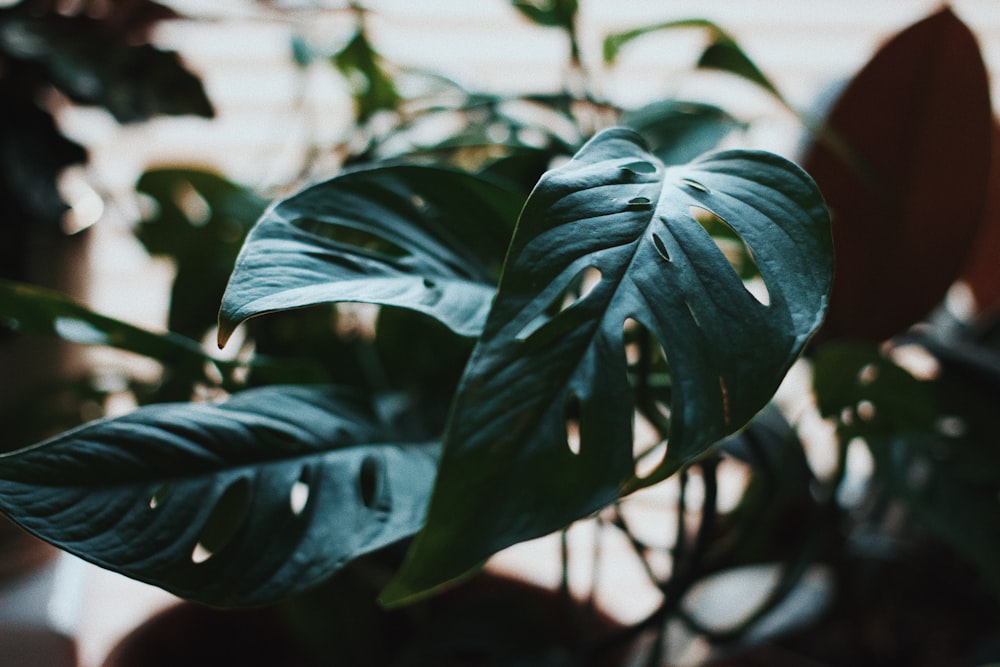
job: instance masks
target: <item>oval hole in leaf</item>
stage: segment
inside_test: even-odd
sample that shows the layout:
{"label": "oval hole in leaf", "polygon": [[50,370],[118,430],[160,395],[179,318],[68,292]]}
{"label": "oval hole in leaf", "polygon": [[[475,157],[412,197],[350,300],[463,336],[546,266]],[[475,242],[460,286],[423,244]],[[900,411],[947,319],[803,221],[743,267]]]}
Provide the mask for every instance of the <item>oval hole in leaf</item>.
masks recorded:
{"label": "oval hole in leaf", "polygon": [[191,555],[191,561],[195,564],[203,563],[210,559],[214,553],[210,551],[200,542],[195,545]]}
{"label": "oval hole in leaf", "polygon": [[[657,441],[668,437],[670,428],[669,409],[671,393],[670,371],[662,345],[653,337],[649,329],[633,318],[627,318],[623,330],[626,359],[629,365],[629,383],[637,399],[637,406],[636,424],[643,423],[647,429],[655,431]],[[649,461],[650,452],[644,452],[636,461],[637,466],[641,460]],[[637,436],[635,441],[637,445],[642,438]],[[643,477],[648,471],[638,477]]]}
{"label": "oval hole in leaf", "polygon": [[646,161],[635,161],[622,165],[621,169],[638,174],[655,174],[657,171],[657,167],[653,163]]}
{"label": "oval hole in leaf", "polygon": [[220,552],[231,540],[243,523],[248,514],[250,503],[250,481],[245,478],[240,478],[230,485],[219,498],[203,527],[191,555],[192,562],[197,563],[205,562],[215,554]]}
{"label": "oval hole in leaf", "polygon": [[309,476],[311,471],[307,468],[302,471],[299,479],[292,485],[289,495],[289,507],[293,515],[297,516],[301,515],[309,501],[310,491]]}
{"label": "oval hole in leaf", "polygon": [[707,194],[711,194],[711,190],[706,186],[699,182],[692,179],[685,178],[680,180],[680,183],[691,188]]}
{"label": "oval hole in leaf", "polygon": [[[669,370],[665,355],[661,345],[653,339],[652,335],[644,325],[634,318],[626,318],[623,327],[623,341],[625,345],[625,353],[627,362],[631,365],[637,365],[643,352],[642,345],[651,345],[647,353],[649,357],[647,361],[649,375],[646,379],[650,386],[668,385]],[[635,378],[630,378],[630,384],[635,388]]]}
{"label": "oval hole in leaf", "polygon": [[623,327],[623,338],[625,349],[626,360],[629,365],[635,365],[639,361],[641,354],[641,349],[637,332],[642,326],[633,318],[626,318]]}
{"label": "oval hole in leaf", "polygon": [[650,199],[646,197],[635,197],[628,201],[626,206],[627,210],[643,211],[648,210],[652,210],[653,205]]}
{"label": "oval hole in leaf", "polygon": [[663,260],[669,262],[671,261],[669,253],[662,238],[654,232],[651,235],[654,248]]}
{"label": "oval hole in leaf", "polygon": [[709,210],[696,206],[690,206],[689,210],[692,217],[704,228],[743,283],[748,292],[760,303],[765,306],[770,305],[770,297],[766,284],[762,278],[752,250],[739,233],[725,220]]}
{"label": "oval hole in leaf", "polygon": [[169,494],[170,488],[168,484],[163,484],[157,488],[157,489],[151,496],[148,504],[150,509],[154,510],[162,506],[163,503]]}
{"label": "oval hole in leaf", "polygon": [[381,462],[377,457],[368,456],[363,460],[358,473],[359,492],[363,504],[370,509],[375,509],[379,496],[383,474]]}
{"label": "oval hole in leaf", "polygon": [[[670,418],[670,406],[672,390],[669,365],[664,347],[641,322],[631,319],[626,321],[625,336],[626,344],[626,356],[630,357],[631,371],[629,375],[629,383],[638,400],[636,404],[637,411],[633,419],[635,434],[633,445],[633,471],[637,479],[643,480],[654,474],[666,458],[671,429]],[[640,364],[632,364],[630,354],[639,356],[642,344],[648,347],[645,352],[648,358]],[[640,351],[630,353],[628,349],[630,345]]]}
{"label": "oval hole in leaf", "polygon": [[445,293],[434,280],[427,278],[423,278],[423,284],[425,291],[421,296],[419,302],[425,306],[432,307],[444,298]]}
{"label": "oval hole in leaf", "polygon": [[579,302],[586,298],[594,289],[598,284],[602,278],[600,270],[594,267],[587,267],[580,276],[580,284],[578,296],[570,302],[566,303],[563,309],[567,309],[575,303]]}
{"label": "oval hole in leaf", "polygon": [[600,283],[602,276],[600,270],[595,267],[586,267],[568,281],[565,288],[537,315],[518,332],[516,340],[523,342],[529,339],[544,326],[555,319],[557,315],[570,309],[584,300],[596,287]]}
{"label": "oval hole in leaf", "polygon": [[410,254],[407,250],[392,242],[378,235],[352,227],[323,222],[310,218],[304,217],[290,220],[291,224],[302,231],[319,237],[340,243],[349,244],[365,250],[393,257],[404,257]]}
{"label": "oval hole in leaf", "polygon": [[565,414],[566,418],[566,438],[567,446],[570,452],[575,455],[579,455],[581,442],[580,419],[581,407],[579,399],[576,395],[571,394],[566,404]]}

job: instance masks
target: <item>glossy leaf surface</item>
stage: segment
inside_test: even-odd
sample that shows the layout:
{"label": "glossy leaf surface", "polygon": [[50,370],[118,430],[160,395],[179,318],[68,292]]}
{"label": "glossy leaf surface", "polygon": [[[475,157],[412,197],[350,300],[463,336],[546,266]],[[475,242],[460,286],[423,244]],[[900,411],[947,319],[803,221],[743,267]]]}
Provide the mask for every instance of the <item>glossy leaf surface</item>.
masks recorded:
{"label": "glossy leaf surface", "polygon": [[482,177],[446,169],[415,166],[391,166],[354,171],[302,191],[269,209],[248,236],[224,295],[220,317],[220,342],[224,342],[238,323],[255,315],[329,302],[362,302],[409,308],[430,315],[464,336],[479,334],[495,291],[496,274],[523,198],[515,190],[504,188]]}
{"label": "glossy leaf surface", "polygon": [[992,122],[987,75],[974,35],[947,7],[902,32],[887,43],[848,85],[827,117],[828,126],[850,145],[865,169],[850,166],[819,142],[810,147],[803,165],[816,180],[831,209],[837,255],[837,276],[823,337],[847,337],[878,341],[893,336],[928,315],[937,306],[966,263],[981,224],[986,198],[990,162]]}
{"label": "glossy leaf surface", "polygon": [[165,404],[143,408],[124,417],[92,423],[41,444],[0,457],[0,509],[30,531],[65,550],[97,564],[186,597],[223,606],[261,604],[317,584],[352,559],[413,534],[422,523],[426,501],[435,477],[439,444],[402,443],[392,437],[366,404],[337,389],[285,386],[248,391],[218,405]]}
{"label": "glossy leaf surface", "polygon": [[[813,183],[799,168],[777,156],[756,152],[722,152],[680,167],[666,167],[644,149],[637,134],[623,128],[601,132],[568,163],[544,175],[523,210],[505,266],[498,297],[459,388],[446,434],[441,470],[425,530],[420,534],[400,575],[385,593],[387,602],[400,602],[458,577],[498,550],[519,541],[543,535],[601,508],[625,492],[662,479],[746,422],[767,403],[787,369],[822,319],[831,278],[832,261],[827,212]],[[635,479],[632,452],[633,400],[622,334],[630,319],[648,330],[662,345],[673,381],[668,457],[649,478]],[[763,305],[748,290],[697,218],[710,210],[741,236],[752,252],[769,293],[769,305]],[[566,289],[587,269],[600,274],[595,285],[570,305],[562,304]],[[580,439],[577,453],[568,447],[567,422],[579,424]]]}

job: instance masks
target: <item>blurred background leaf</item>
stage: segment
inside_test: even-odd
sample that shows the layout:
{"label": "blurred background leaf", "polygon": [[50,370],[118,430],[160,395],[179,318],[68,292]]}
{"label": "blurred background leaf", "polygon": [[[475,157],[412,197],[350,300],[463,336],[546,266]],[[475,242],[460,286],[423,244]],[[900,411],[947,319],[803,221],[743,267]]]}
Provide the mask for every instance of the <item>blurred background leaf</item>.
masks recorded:
{"label": "blurred background leaf", "polygon": [[802,165],[817,181],[832,211],[837,268],[830,313],[819,338],[848,337],[877,341],[885,339],[928,316],[960,274],[967,261],[983,219],[991,156],[992,116],[987,75],[975,37],[950,9],[945,8],[894,36],[851,81],[835,103],[825,122],[852,147],[864,166],[863,172],[846,163],[824,144],[816,140],[808,148]]}
{"label": "blurred background leaf", "polygon": [[331,60],[347,81],[355,104],[355,118],[360,124],[368,121],[376,112],[384,110],[392,111],[396,109],[400,103],[401,99],[391,75],[385,71],[379,54],[375,51],[366,34],[363,22],[363,14],[359,9],[357,29],[344,47],[332,56]]}
{"label": "blurred background leaf", "polygon": [[247,232],[266,207],[267,199],[212,172],[190,169],[168,168],[146,171],[136,186],[137,191],[151,198],[155,207],[140,223],[135,233],[150,254],[170,257],[176,264],[176,276],[172,285],[168,327],[172,331],[197,339],[203,337],[217,317],[220,298]]}

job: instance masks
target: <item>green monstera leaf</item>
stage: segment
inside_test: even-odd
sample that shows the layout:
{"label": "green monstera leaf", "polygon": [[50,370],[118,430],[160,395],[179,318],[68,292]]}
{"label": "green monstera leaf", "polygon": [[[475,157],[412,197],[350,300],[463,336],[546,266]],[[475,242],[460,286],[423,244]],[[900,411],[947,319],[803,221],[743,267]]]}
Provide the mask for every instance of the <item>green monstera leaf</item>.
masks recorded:
{"label": "green monstera leaf", "polygon": [[[531,195],[519,219],[494,306],[464,376],[451,412],[440,470],[425,529],[418,536],[401,571],[382,596],[390,605],[414,598],[459,577],[505,546],[551,532],[604,506],[625,493],[663,479],[748,422],[769,401],[788,368],[822,320],[832,279],[832,252],[828,214],[816,186],[802,170],[782,158],[762,152],[732,151],[712,154],[684,166],[667,167],[645,149],[635,132],[617,127],[595,136],[570,162],[545,174]],[[665,458],[648,477],[637,478],[633,456],[634,395],[629,380],[624,335],[631,322],[645,328],[661,345],[672,379],[669,444]],[[752,294],[701,223],[709,220],[728,227],[746,244],[766,286],[767,296]],[[588,272],[600,278],[574,302],[565,298],[568,289]],[[570,449],[567,433],[570,420],[579,428],[579,444]]]}
{"label": "green monstera leaf", "polygon": [[268,210],[250,234],[240,254],[223,299],[220,318],[220,342],[224,342],[241,321],[260,314],[323,303],[356,301],[408,308],[430,315],[461,335],[474,336],[482,329],[495,291],[497,273],[524,195],[482,177],[444,168],[398,165],[353,171],[300,192]]}
{"label": "green monstera leaf", "polygon": [[401,442],[377,419],[371,408],[352,394],[329,387],[277,386],[244,392],[219,405],[164,404],[142,408],[124,417],[92,423],[30,448],[0,456],[0,510],[34,534],[93,563],[192,599],[223,606],[262,604],[319,583],[354,558],[412,535],[420,527],[435,474],[440,443]]}

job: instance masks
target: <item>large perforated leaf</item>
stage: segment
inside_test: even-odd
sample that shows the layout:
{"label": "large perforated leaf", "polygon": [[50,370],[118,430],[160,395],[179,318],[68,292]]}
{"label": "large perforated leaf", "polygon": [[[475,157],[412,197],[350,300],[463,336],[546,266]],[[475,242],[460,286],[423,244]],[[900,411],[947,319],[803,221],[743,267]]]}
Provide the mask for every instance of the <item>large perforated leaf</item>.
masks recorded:
{"label": "large perforated leaf", "polygon": [[267,211],[250,234],[240,254],[224,296],[220,316],[220,342],[224,342],[238,323],[259,314],[331,302],[362,302],[409,308],[430,315],[462,335],[477,335],[482,328],[495,290],[496,276],[524,195],[478,176],[442,168],[398,165],[352,171],[287,198]]}
{"label": "large perforated leaf", "polygon": [[0,456],[0,510],[41,538],[101,566],[213,605],[248,605],[268,602],[319,583],[352,559],[413,534],[421,524],[435,473],[440,444],[408,443],[394,439],[363,401],[333,388],[273,387],[245,392],[220,405],[165,404],[143,408],[121,418],[96,422],[27,449]]}
{"label": "large perforated leaf", "polygon": [[[821,321],[832,277],[832,255],[828,216],[812,179],[790,162],[768,153],[735,151],[717,153],[680,167],[666,167],[643,148],[637,134],[621,128],[601,132],[567,164],[548,173],[535,188],[520,217],[496,300],[453,405],[439,477],[425,528],[418,536],[402,572],[385,593],[387,602],[400,602],[463,574],[502,547],[555,530],[606,505],[624,492],[665,477],[752,418],[768,402],[787,369]],[[649,479],[636,480],[632,455],[634,399],[628,376],[623,332],[630,320],[647,329],[659,342],[668,361],[673,388],[669,410],[672,423],[667,457]],[[700,221],[709,219],[733,232],[747,245],[767,288],[767,306],[752,295]],[[583,297],[560,310],[560,300],[570,285],[589,270],[600,277]],[[567,419],[572,414],[579,424],[579,450],[571,451],[567,443]]]}

